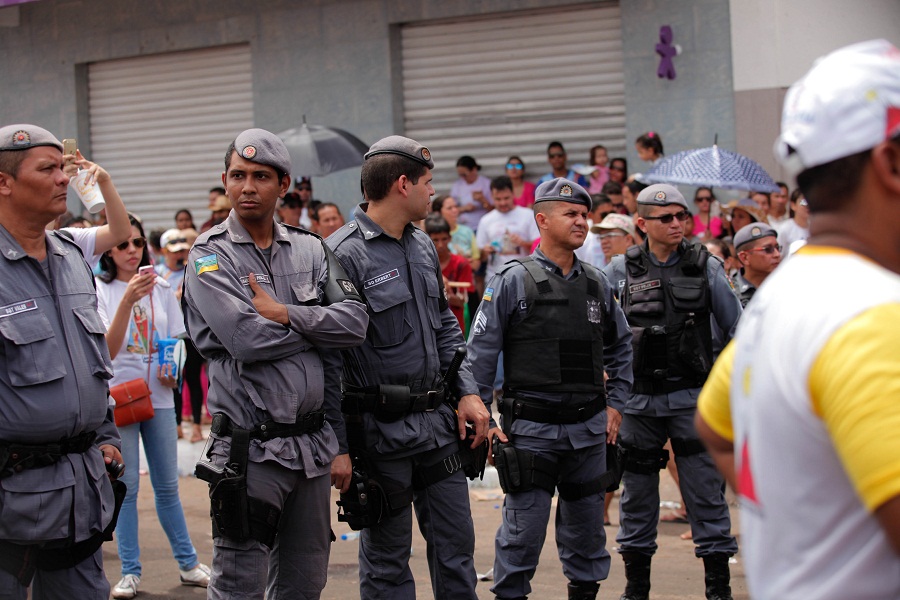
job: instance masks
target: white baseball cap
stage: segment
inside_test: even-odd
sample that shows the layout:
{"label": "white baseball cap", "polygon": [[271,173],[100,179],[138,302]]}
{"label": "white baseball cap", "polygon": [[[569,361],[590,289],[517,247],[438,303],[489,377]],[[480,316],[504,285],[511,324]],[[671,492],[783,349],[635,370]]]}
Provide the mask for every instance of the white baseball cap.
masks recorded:
{"label": "white baseball cap", "polygon": [[790,88],[785,98],[780,135],[773,150],[777,159],[793,178],[804,170],[870,149],[882,142],[900,134],[900,51],[886,40],[871,40],[839,49],[817,60],[811,70]]}

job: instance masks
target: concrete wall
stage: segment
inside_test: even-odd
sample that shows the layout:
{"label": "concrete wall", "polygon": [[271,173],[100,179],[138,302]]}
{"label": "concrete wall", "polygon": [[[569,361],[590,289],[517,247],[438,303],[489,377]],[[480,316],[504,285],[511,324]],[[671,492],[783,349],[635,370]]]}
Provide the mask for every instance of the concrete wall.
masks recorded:
{"label": "concrete wall", "polygon": [[781,110],[786,89],[808,71],[816,58],[848,44],[881,37],[900,47],[900,1],[896,0],[769,0],[730,0],[732,49],[735,94],[737,147],[739,151],[757,160],[778,180],[785,176],[774,159],[772,148],[779,131]]}
{"label": "concrete wall", "polygon": [[[86,65],[91,62],[237,43],[250,43],[253,55],[255,125],[275,131],[298,125],[304,113],[311,124],[334,125],[351,131],[367,143],[392,133],[402,133],[398,28],[405,23],[585,4],[575,0],[268,0],[254,3],[235,0],[43,0],[0,10],[0,75],[5,84],[0,91],[0,123],[35,122],[65,137],[76,133],[88,151]],[[660,131],[669,154],[681,149],[711,144],[717,132],[721,146],[732,149],[735,137],[728,0],[622,0],[628,143],[648,128]],[[314,180],[317,197],[336,200],[345,208],[358,200],[358,169]],[[670,24],[684,53],[675,59],[678,79],[671,81],[656,78],[658,58],[654,51],[660,25]],[[634,170],[646,170],[647,165],[638,165],[633,147],[628,156]],[[214,185],[218,174],[210,174],[210,185]]]}
{"label": "concrete wall", "polygon": [[[629,170],[633,172],[647,172],[649,165],[638,160],[633,140],[648,130],[660,132],[667,156],[686,149],[712,145],[717,134],[720,148],[735,150],[735,139],[729,8],[727,2],[716,0],[681,0],[677,2],[662,0],[623,0],[621,4],[623,27],[623,48],[625,65],[626,121],[629,152]],[[676,78],[672,80],[657,78],[659,59],[654,47],[659,41],[659,30],[662,25],[672,26],[674,43],[681,46],[681,53],[674,58]]]}

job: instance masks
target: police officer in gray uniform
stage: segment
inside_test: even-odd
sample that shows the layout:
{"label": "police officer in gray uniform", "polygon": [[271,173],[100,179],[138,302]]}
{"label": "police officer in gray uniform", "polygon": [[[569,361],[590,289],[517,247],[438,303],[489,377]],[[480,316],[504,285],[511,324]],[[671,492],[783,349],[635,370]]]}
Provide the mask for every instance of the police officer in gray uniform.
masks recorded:
{"label": "police officer in gray uniform", "polygon": [[197,475],[210,483],[213,519],[214,553],[208,598],[318,598],[325,584],[331,538],[329,506],[330,468],[338,449],[337,437],[323,409],[325,375],[320,351],[360,344],[368,322],[365,307],[318,235],[273,221],[276,202],[290,187],[290,157],[281,139],[266,130],[250,129],[239,134],[226,153],[223,183],[234,208],[226,220],[200,236],[191,250],[185,276],[183,303],[187,328],[200,353],[207,359],[210,384],[208,406],[214,415],[211,438],[197,467]]}
{"label": "police officer in gray uniform", "polygon": [[[0,598],[24,600],[33,580],[32,599],[107,599],[110,589],[103,570],[101,545],[106,529],[112,535],[115,501],[106,468],[121,464],[120,441],[108,400],[108,381],[113,374],[101,320],[92,275],[76,243],[58,232],[45,232],[45,225],[65,212],[68,177],[63,171],[63,146],[51,133],[35,125],[21,124],[0,127],[0,337],[3,346],[0,355]],[[115,192],[108,174],[92,164],[93,176],[108,193]]]}
{"label": "police officer in gray uniform", "polygon": [[735,278],[736,288],[741,300],[742,307],[746,307],[761,284],[775,269],[781,262],[781,246],[778,242],[776,230],[766,223],[759,222],[746,225],[735,234],[734,241],[735,252],[742,265],[741,273]]}
{"label": "police officer in gray uniform", "polygon": [[[476,316],[468,344],[474,375],[485,405],[491,406],[498,354],[503,351],[505,379],[501,407],[503,431],[493,424],[489,436],[496,441],[494,459],[505,493],[503,521],[496,535],[493,592],[502,599],[524,598],[529,593],[545,537],[553,493],[559,489],[556,522],[556,541],[571,600],[593,600],[611,565],[603,522],[604,497],[613,477],[605,477],[607,441],[615,443],[623,409],[631,384],[631,331],[605,274],[578,259],[573,252],[584,243],[591,198],[584,188],[562,177],[541,184],[536,190],[534,212],[541,235],[540,247],[528,258],[509,262],[489,283]],[[604,371],[610,376],[604,387]]]}
{"label": "police officer in gray uniform", "polygon": [[[358,207],[356,219],[332,234],[327,241],[364,298],[371,314],[365,344],[343,351],[343,389],[340,399],[335,386],[328,385],[334,404],[340,404],[349,429],[338,433],[342,455],[334,464],[335,486],[346,492],[351,482],[350,464],[345,453],[352,449],[371,477],[383,489],[387,504],[379,521],[362,530],[359,549],[361,598],[416,599],[415,583],[408,565],[411,545],[411,501],[426,543],[434,598],[475,599],[474,536],[467,485],[459,458],[460,439],[465,437],[466,422],[474,423],[474,436],[464,444],[475,448],[485,439],[489,416],[479,396],[467,361],[463,361],[449,391],[442,381],[457,348],[465,345],[460,328],[446,300],[437,252],[429,237],[410,223],[426,217],[434,191],[431,183],[434,164],[428,149],[412,139],[392,135],[373,144],[365,157],[361,175],[366,202]],[[448,394],[459,398],[457,415],[447,401]]]}
{"label": "police officer in gray uniform", "polygon": [[690,218],[682,193],[668,184],[654,184],[642,191],[638,197],[637,226],[647,234],[647,241],[614,258],[604,271],[618,288],[620,302],[633,332],[634,378],[632,393],[625,406],[620,443],[624,451],[624,488],[620,505],[620,528],[617,538],[625,564],[627,585],[621,600],[646,600],[649,594],[651,557],[657,549],[656,538],[659,515],[659,470],[665,467],[669,454],[662,447],[670,437],[698,557],[704,559],[707,599],[726,600],[731,598],[728,560],[738,549],[730,530],[730,516],[724,493],[724,482],[698,438],[693,423],[697,397],[714,360],[714,325],[723,332],[724,342],[731,338],[742,309],[719,260],[709,260],[709,252],[700,244],[690,245],[684,240],[682,222]]}

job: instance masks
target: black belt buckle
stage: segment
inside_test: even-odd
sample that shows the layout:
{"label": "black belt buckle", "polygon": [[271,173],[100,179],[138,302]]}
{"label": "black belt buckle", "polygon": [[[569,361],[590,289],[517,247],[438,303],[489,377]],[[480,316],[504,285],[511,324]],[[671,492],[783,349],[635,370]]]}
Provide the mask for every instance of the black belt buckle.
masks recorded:
{"label": "black belt buckle", "polygon": [[437,397],[441,394],[441,390],[429,390],[425,395],[427,402],[427,407],[424,412],[432,412],[439,404],[441,400]]}
{"label": "black belt buckle", "polygon": [[576,408],[576,418],[578,423],[584,422],[589,416],[587,415],[588,405],[583,405]]}

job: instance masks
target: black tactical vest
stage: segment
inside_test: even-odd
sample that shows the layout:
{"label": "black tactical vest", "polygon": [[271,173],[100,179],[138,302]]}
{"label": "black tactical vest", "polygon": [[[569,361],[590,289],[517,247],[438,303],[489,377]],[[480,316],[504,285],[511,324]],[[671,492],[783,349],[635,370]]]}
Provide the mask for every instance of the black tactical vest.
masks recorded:
{"label": "black tactical vest", "polygon": [[622,296],[622,306],[633,333],[633,357],[634,393],[647,394],[659,394],[703,386],[712,364],[712,346],[710,286],[707,277],[707,261],[710,254],[702,244],[689,244],[683,241],[677,251],[682,257],[675,265],[661,267],[651,262],[647,243],[629,248],[625,255],[626,281]]}
{"label": "black tactical vest", "polygon": [[527,307],[525,319],[509,329],[504,346],[505,389],[512,395],[517,391],[589,393],[605,396],[603,356],[603,322],[605,314],[600,276],[591,266],[583,263],[583,275],[569,281],[542,268],[530,258],[515,261],[524,266],[528,274],[524,281]]}

